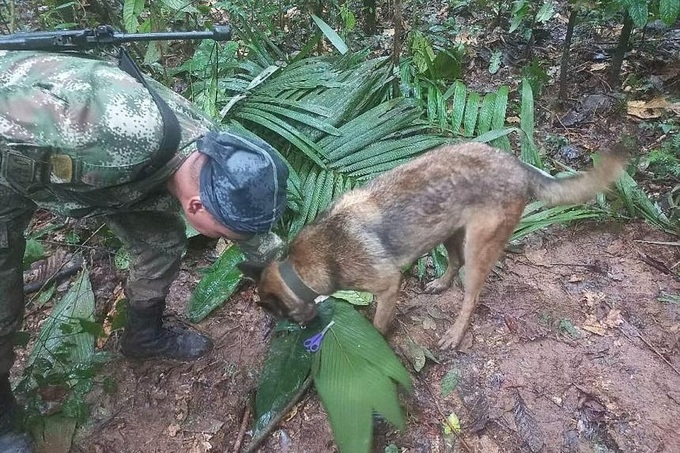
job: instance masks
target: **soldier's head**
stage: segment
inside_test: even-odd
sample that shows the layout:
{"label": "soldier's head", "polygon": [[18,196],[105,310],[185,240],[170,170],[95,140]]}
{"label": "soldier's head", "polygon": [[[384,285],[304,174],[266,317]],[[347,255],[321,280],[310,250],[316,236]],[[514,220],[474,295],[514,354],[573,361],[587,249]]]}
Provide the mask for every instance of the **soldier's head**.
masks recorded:
{"label": "soldier's head", "polygon": [[286,189],[288,169],[284,161],[270,145],[255,136],[241,136],[227,132],[210,132],[196,142],[199,155],[193,160],[197,170],[194,175],[198,180],[199,195],[190,199],[183,207],[189,221],[196,230],[209,237],[226,237],[232,239],[244,239],[250,236],[270,231],[283,212],[286,204]]}

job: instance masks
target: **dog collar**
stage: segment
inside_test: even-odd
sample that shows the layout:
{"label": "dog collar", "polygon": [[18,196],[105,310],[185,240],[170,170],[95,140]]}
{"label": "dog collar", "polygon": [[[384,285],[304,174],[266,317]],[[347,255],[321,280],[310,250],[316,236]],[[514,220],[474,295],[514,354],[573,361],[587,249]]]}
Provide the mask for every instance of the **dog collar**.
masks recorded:
{"label": "dog collar", "polygon": [[320,296],[320,293],[316,292],[303,282],[293,267],[291,262],[287,259],[279,263],[279,272],[283,281],[294,294],[305,301],[313,301]]}

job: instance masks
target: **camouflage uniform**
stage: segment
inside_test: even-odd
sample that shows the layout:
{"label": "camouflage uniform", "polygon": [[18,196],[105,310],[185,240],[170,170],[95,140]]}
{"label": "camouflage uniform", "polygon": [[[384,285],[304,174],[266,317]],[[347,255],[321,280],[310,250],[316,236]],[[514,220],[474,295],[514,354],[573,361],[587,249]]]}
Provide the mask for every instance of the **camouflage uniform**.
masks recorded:
{"label": "camouflage uniform", "polygon": [[[118,69],[116,62],[81,55],[12,51],[0,51],[0,160],[0,276],[0,375],[8,371],[13,361],[9,336],[21,323],[24,305],[23,296],[22,261],[25,245],[23,233],[37,207],[62,215],[76,217],[103,215],[111,228],[125,244],[133,257],[126,289],[131,305],[141,308],[165,298],[172,282],[176,278],[186,240],[184,223],[179,213],[179,203],[166,190],[166,181],[196,148],[195,141],[210,129],[217,129],[217,125],[199,112],[184,98],[152,80],[146,80],[176,113],[181,129],[180,151],[162,167],[141,179],[137,176],[146,169],[151,155],[158,150],[163,134],[163,123],[157,107],[147,89],[128,74]],[[260,239],[250,240],[250,250],[267,249],[267,242]]]}

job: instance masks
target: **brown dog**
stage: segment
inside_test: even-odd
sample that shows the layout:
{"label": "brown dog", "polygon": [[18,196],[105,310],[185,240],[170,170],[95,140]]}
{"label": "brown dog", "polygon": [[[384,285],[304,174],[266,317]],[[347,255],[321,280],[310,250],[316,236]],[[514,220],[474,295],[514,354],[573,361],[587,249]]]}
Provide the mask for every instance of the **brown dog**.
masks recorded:
{"label": "brown dog", "polygon": [[626,160],[623,152],[602,156],[600,164],[589,172],[558,179],[522,162],[511,154],[475,142],[437,148],[376,178],[363,187],[346,193],[337,200],[313,223],[305,227],[290,245],[285,261],[275,261],[260,269],[242,266],[243,272],[259,281],[259,303],[274,314],[302,323],[310,321],[316,313],[314,300],[316,296],[330,294],[339,289],[365,290],[375,295],[377,306],[373,323],[384,334],[394,314],[401,280],[401,269],[443,242],[448,253],[450,263],[444,275],[426,285],[425,292],[436,293],[448,288],[461,266],[465,264],[463,280],[464,293],[463,306],[455,323],[440,341],[441,348],[457,348],[464,335],[485,280],[493,265],[498,260],[528,201],[534,197],[550,205],[582,203],[608,187],[623,170]]}

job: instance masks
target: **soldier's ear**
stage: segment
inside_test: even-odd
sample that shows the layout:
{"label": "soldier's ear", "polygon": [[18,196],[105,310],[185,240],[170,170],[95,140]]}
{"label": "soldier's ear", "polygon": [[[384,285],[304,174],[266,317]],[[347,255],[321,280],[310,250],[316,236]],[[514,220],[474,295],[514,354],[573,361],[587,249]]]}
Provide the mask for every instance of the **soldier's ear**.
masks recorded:
{"label": "soldier's ear", "polygon": [[245,277],[256,282],[260,281],[261,275],[267,264],[245,261],[238,264],[237,266],[244,276]]}

